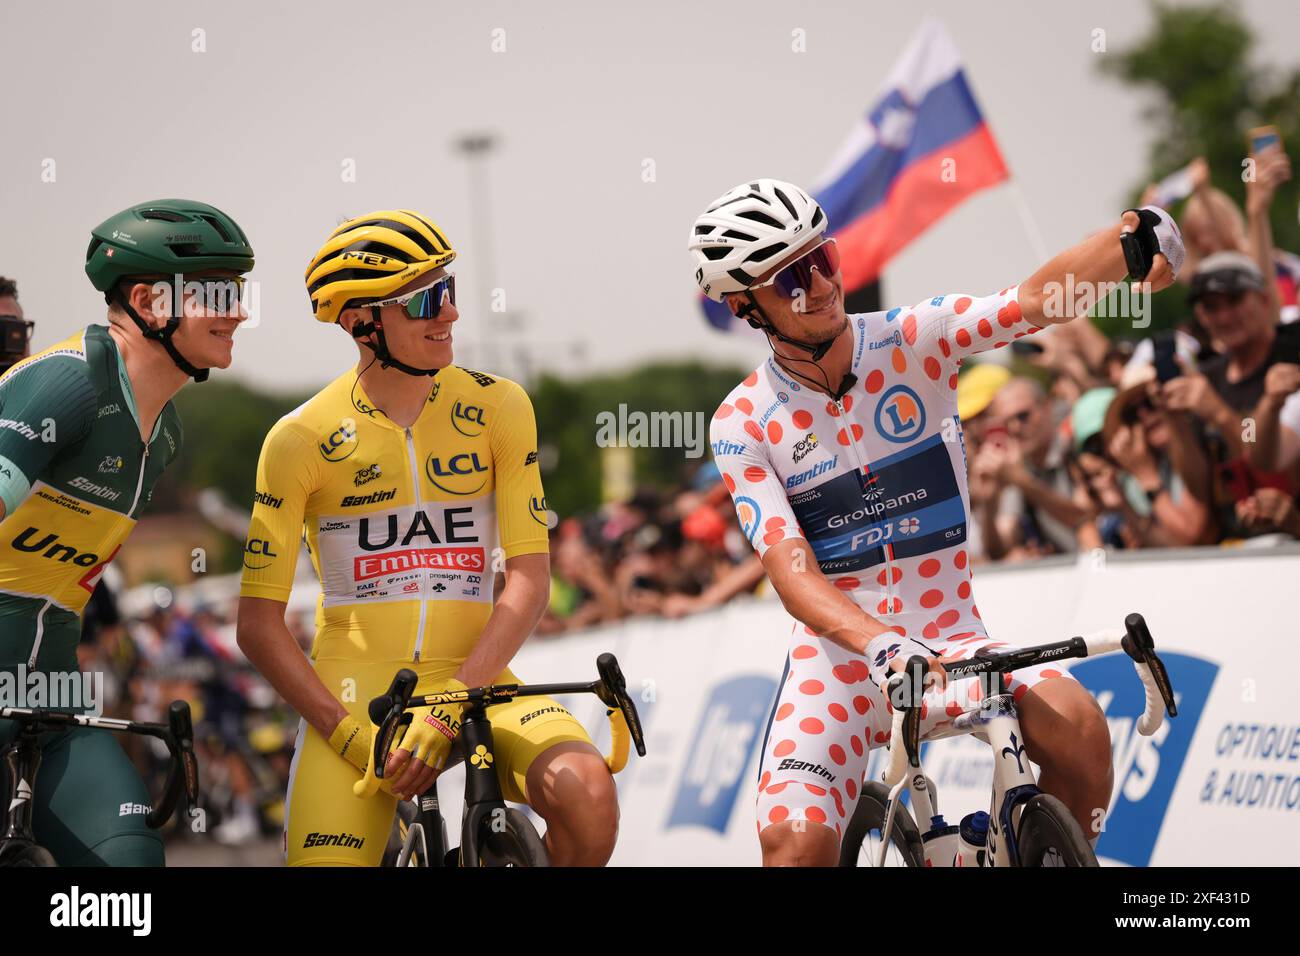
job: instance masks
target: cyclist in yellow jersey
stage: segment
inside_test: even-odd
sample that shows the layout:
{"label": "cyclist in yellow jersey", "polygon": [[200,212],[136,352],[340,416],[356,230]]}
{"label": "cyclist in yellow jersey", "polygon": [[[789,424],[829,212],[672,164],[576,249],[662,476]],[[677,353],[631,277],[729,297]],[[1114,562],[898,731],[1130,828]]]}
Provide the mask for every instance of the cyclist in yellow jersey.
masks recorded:
{"label": "cyclist in yellow jersey", "polygon": [[[360,362],[272,428],[263,445],[245,554],[238,627],[240,648],[302,717],[286,800],[285,847],[289,865],[376,865],[382,856],[398,799],[426,791],[455,750],[461,708],[443,705],[418,711],[399,748],[389,756],[381,791],[360,800],[352,792],[364,769],[374,730],[364,709],[402,666],[416,670],[419,694],[517,679],[507,666],[536,624],[550,596],[546,507],[537,460],[535,419],[527,394],[513,381],[451,365],[456,310],[454,276],[445,269],[457,255],[439,228],[408,210],[383,210],[341,224],[313,259],[305,276],[317,320],[340,324],[359,344]],[[527,803],[547,822],[546,843],[556,864],[601,865],[612,855],[619,815],[612,776],[581,725],[553,699],[532,697],[491,709],[498,775],[507,799]],[[303,537],[322,587],[310,662],[303,658],[283,621]],[[505,585],[494,596],[494,576],[503,570]]]}

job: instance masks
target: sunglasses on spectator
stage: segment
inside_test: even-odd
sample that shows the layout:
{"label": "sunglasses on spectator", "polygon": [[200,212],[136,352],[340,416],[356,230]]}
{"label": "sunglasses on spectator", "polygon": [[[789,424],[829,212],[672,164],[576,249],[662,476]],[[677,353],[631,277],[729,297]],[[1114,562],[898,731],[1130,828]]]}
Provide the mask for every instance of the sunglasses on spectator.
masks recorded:
{"label": "sunglasses on spectator", "polygon": [[769,279],[750,288],[755,289],[770,286],[782,297],[792,299],[801,292],[807,292],[812,286],[812,272],[815,268],[824,278],[829,279],[840,270],[840,256],[835,239],[828,239],[798,259],[778,271]]}
{"label": "sunglasses on spectator", "polygon": [[447,273],[427,286],[405,294],[366,304],[371,307],[381,307],[389,305],[400,305],[411,319],[430,320],[438,317],[445,302],[456,305],[455,276],[451,273]]}

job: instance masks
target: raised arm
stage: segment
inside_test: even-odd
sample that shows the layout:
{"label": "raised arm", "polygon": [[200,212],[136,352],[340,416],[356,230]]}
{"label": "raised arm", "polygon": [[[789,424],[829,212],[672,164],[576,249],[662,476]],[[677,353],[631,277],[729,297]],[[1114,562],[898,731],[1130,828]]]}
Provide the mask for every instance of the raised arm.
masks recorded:
{"label": "raised arm", "polygon": [[1056,255],[1019,285],[1019,306],[1026,319],[1037,326],[1068,322],[1091,311],[1097,299],[1092,295],[1066,295],[1067,290],[1103,290],[1104,286],[1121,282],[1129,272],[1120,239],[1122,233],[1134,233],[1153,256],[1153,263],[1146,279],[1152,292],[1159,291],[1172,283],[1182,263],[1184,253],[1181,237],[1171,217],[1156,207],[1145,207],[1143,211],[1152,213],[1157,222],[1151,223],[1152,216],[1139,216],[1139,211],[1127,210],[1118,223],[1096,233],[1080,243]]}

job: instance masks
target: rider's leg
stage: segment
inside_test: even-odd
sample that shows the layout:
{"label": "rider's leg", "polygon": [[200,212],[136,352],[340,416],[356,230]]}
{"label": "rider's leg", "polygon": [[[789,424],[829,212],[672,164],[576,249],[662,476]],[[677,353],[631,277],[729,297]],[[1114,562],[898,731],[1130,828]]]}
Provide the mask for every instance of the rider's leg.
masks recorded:
{"label": "rider's leg", "polygon": [[286,862],[290,866],[379,866],[396,811],[396,798],[382,790],[364,799],[354,798],[351,787],[362,776],[350,763],[336,753],[317,731],[304,722],[300,724],[286,797],[284,826]]}
{"label": "rider's leg", "polygon": [[886,740],[885,700],[869,679],[867,660],[796,625],[778,696],[768,720],[762,744],[756,812],[764,866],[831,866],[837,863],[842,831],[854,809],[870,750]]}
{"label": "rider's leg", "polygon": [[1090,840],[1099,836],[1109,804],[1113,786],[1110,737],[1102,710],[1088,691],[1075,680],[1067,678],[1045,679],[1019,694],[1018,708],[1028,756],[1041,768],[1039,781],[1041,788],[1059,798],[1073,814]]}
{"label": "rider's leg", "polygon": [[604,759],[591,743],[571,740],[552,745],[532,761],[526,772],[526,789],[529,804],[547,823],[545,838],[551,861],[556,866],[604,866],[612,855],[617,837],[619,814],[616,787]]}
{"label": "rider's leg", "polygon": [[[600,866],[608,862],[616,842],[619,816],[617,793],[611,773],[581,724],[561,704],[547,697],[523,697],[490,709],[498,779],[506,801],[529,804],[547,823],[545,840],[553,865]],[[502,683],[519,681],[509,671],[502,675]]]}
{"label": "rider's leg", "polygon": [[145,824],[151,795],[112,733],[88,728],[78,728],[54,735],[42,749],[42,761],[35,785],[33,828],[37,841],[51,852],[60,866],[164,866],[162,835]]}
{"label": "rider's leg", "polygon": [[[286,861],[289,866],[379,866],[392,828],[397,804],[396,798],[382,790],[362,800],[353,796],[352,787],[362,775],[349,761],[340,756],[314,728],[302,721],[299,728],[286,796],[284,829]],[[337,659],[318,659],[313,666],[327,689],[337,696],[352,716],[368,724],[367,706],[371,698],[385,692],[397,667],[390,662],[361,662]],[[431,678],[445,676],[445,669],[427,668],[418,671],[420,681],[415,691],[420,694]]]}
{"label": "rider's leg", "polygon": [[840,836],[826,825],[803,820],[787,821],[760,830],[760,841],[764,867],[792,866],[805,867],[838,865]]}

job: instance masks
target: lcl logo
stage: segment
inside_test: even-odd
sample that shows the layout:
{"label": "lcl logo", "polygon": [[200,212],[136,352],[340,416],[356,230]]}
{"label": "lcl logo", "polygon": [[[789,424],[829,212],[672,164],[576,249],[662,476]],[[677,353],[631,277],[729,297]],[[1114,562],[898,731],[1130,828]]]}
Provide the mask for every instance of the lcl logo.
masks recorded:
{"label": "lcl logo", "polygon": [[319,449],[322,456],[326,461],[335,462],[344,460],[354,453],[358,444],[354,422],[344,421],[339,428],[320,442]]}
{"label": "lcl logo", "polygon": [[463,403],[458,399],[454,404],[451,415],[451,420],[454,428],[461,434],[467,437],[476,437],[482,434],[485,427],[484,412],[482,408],[476,405]]}
{"label": "lcl logo", "polygon": [[487,483],[486,477],[472,487],[468,487],[475,482],[473,476],[487,473],[490,469],[480,462],[477,452],[456,454],[446,459],[432,455],[426,461],[426,475],[434,486],[445,492],[455,495],[470,495],[479,492]]}

